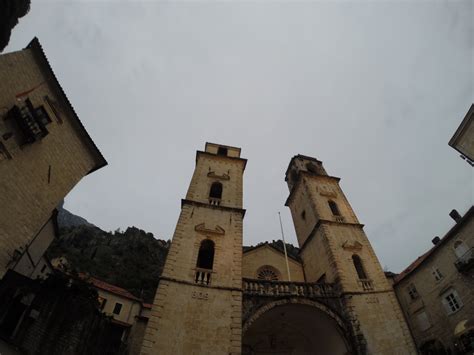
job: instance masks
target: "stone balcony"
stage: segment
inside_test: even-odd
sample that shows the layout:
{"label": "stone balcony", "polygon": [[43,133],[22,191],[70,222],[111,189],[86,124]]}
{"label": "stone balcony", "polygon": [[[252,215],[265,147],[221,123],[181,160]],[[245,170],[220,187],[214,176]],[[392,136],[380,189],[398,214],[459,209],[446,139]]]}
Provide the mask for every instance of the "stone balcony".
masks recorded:
{"label": "stone balcony", "polygon": [[463,255],[456,260],[455,265],[459,272],[464,273],[465,273],[474,268],[474,248],[471,248]]}
{"label": "stone balcony", "polygon": [[278,297],[286,296],[312,298],[320,298],[337,297],[338,293],[334,284],[326,283],[309,283],[299,282],[277,281],[273,281],[249,279],[244,278],[242,287],[244,295],[251,296]]}

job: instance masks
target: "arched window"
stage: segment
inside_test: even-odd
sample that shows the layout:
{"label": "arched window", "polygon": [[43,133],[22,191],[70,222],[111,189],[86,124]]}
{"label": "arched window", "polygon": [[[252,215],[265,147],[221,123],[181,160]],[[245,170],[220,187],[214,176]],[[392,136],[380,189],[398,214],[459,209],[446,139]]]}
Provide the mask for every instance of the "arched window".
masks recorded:
{"label": "arched window", "polygon": [[328,203],[332,213],[335,216],[340,216],[340,213],[337,205],[334,201],[330,200],[328,200]]}
{"label": "arched window", "polygon": [[354,265],[355,268],[357,272],[359,279],[368,279],[368,278],[363,267],[363,265],[361,259],[358,255],[353,255],[352,258]]}
{"label": "arched window", "polygon": [[278,281],[280,277],[280,272],[275,268],[271,266],[267,265],[260,267],[257,272],[257,279],[261,280],[274,281]]}
{"label": "arched window", "polygon": [[219,182],[214,182],[211,186],[209,197],[211,198],[220,199],[222,198],[222,193],[223,187],[221,183]]}
{"label": "arched window", "polygon": [[212,270],[213,266],[214,256],[214,242],[208,239],[202,241],[199,250],[197,261],[197,268]]}

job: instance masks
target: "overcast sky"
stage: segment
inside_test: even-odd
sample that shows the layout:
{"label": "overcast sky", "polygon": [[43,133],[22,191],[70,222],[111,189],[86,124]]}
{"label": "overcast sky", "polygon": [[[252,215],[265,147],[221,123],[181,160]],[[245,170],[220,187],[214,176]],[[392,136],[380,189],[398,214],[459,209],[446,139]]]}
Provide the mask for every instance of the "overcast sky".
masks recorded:
{"label": "overcast sky", "polygon": [[164,239],[171,238],[194,167],[196,150],[202,150],[206,141],[241,147],[248,164],[245,172],[244,203],[247,212],[244,223],[244,244],[252,244],[281,237],[277,212],[281,211],[287,240],[297,244],[289,210],[283,205],[289,193],[283,175],[292,156],[299,153],[322,159],[328,173],[342,178],[341,185],[374,247],[382,265],[397,273],[430,247],[432,237],[444,235],[453,224],[448,214],[454,207],[462,214],[472,205],[474,198],[474,170],[447,144],[474,100],[473,1],[389,1],[378,2],[340,1],[334,2],[304,1],[186,2],[52,1],[32,0],[31,11],[14,30],[7,52],[24,48],[35,35],[39,38],[60,82],[86,128],[108,161],[108,166],[84,178],[66,198],[66,208],[106,230],[136,226]]}

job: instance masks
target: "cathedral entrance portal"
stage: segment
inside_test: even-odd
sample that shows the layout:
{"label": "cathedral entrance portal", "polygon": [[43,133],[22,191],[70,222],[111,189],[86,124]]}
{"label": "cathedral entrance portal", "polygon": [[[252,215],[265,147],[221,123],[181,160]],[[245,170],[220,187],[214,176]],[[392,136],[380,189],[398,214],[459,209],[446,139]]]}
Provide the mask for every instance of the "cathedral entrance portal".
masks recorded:
{"label": "cathedral entrance portal", "polygon": [[245,322],[243,329],[243,355],[264,355],[275,354],[288,355],[319,354],[323,355],[327,354],[342,355],[351,353],[349,343],[346,337],[342,322],[336,315],[326,311],[326,307],[316,302],[305,300],[294,301],[290,300],[279,300],[263,306]]}

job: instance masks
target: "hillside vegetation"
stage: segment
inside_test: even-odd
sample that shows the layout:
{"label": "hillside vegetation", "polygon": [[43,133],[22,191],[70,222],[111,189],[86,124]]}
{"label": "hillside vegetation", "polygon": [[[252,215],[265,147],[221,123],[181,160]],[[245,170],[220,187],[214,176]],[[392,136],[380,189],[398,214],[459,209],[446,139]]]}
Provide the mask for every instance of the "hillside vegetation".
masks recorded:
{"label": "hillside vegetation", "polygon": [[[146,302],[151,303],[154,297],[159,278],[162,272],[168,250],[170,245],[169,241],[155,239],[152,233],[148,233],[136,227],[129,227],[124,231],[106,232],[90,223],[86,220],[67,211],[62,205],[58,207],[59,213],[58,219],[60,227],[60,235],[49,247],[47,254],[50,259],[62,256],[66,257],[72,272],[84,272],[100,279],[128,290],[137,297],[142,298]],[[288,254],[294,258],[298,258],[299,249],[288,243],[286,245]],[[283,242],[278,239],[271,242],[263,242],[273,246],[283,252]],[[252,247],[244,247],[245,250]]]}
{"label": "hillside vegetation", "polygon": [[106,232],[94,226],[88,225],[81,225],[61,228],[59,237],[52,243],[47,252],[50,259],[61,256],[66,257],[72,271],[89,273],[94,276],[107,282],[126,289],[136,296],[142,298],[147,302],[152,302],[159,278],[161,274],[169,247],[169,242],[155,239],[153,235],[135,227],[130,227],[124,231]]}

